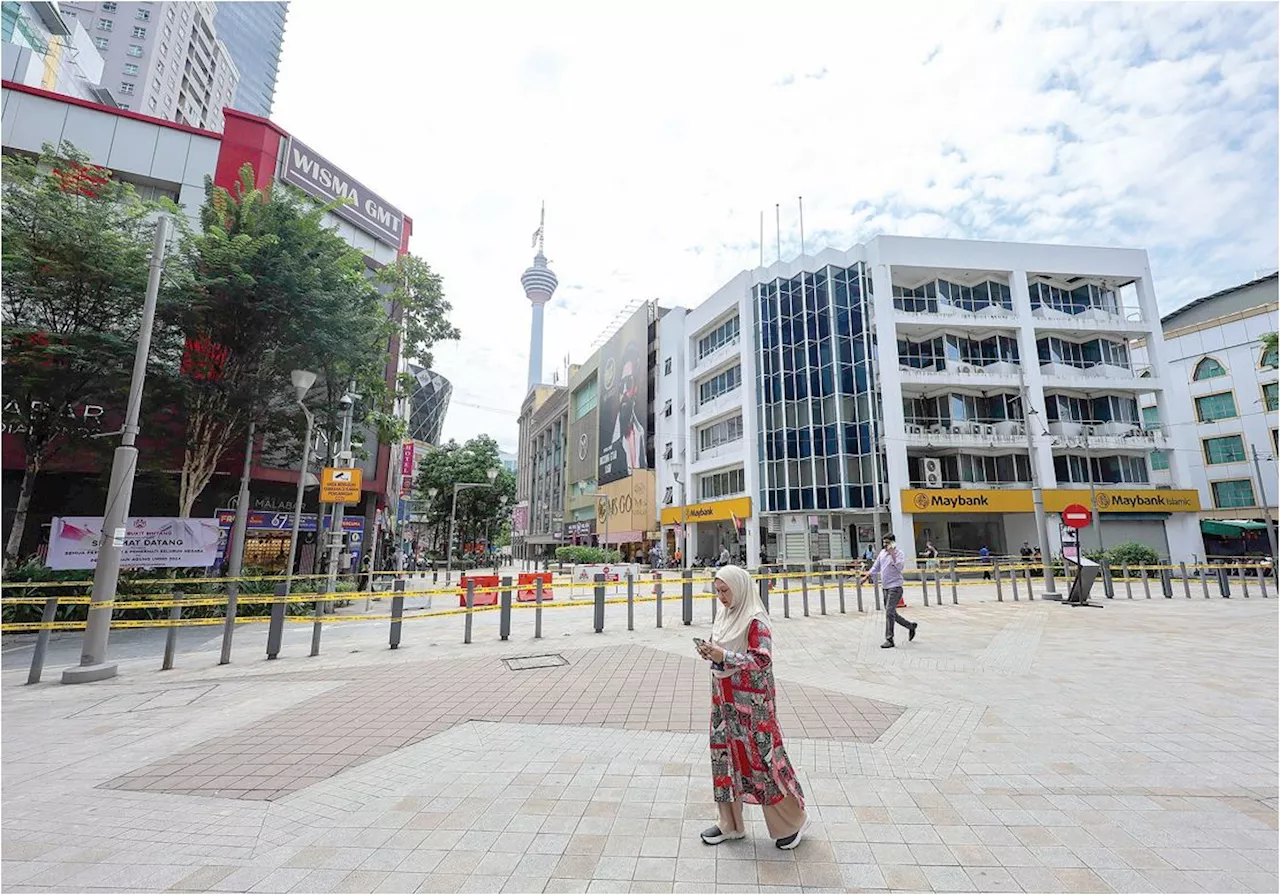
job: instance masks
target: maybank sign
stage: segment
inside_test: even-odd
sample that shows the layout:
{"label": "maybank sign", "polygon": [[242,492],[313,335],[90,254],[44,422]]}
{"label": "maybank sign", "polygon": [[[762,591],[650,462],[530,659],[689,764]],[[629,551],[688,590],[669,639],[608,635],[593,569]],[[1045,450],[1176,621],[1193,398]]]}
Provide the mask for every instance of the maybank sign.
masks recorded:
{"label": "maybank sign", "polygon": [[[1200,508],[1199,492],[1194,490],[1148,489],[1144,490],[1106,489],[1096,491],[1096,504],[1092,505],[1088,491],[1061,489],[1045,489],[1043,496],[1046,512],[1059,513],[1071,504],[1083,504],[1098,512],[1114,513],[1135,512],[1197,512]],[[1032,490],[999,490],[904,489],[901,493],[903,512],[913,514],[946,513],[1028,513],[1035,511]]]}
{"label": "maybank sign", "polygon": [[[728,521],[736,518],[745,520],[751,516],[751,500],[747,496],[727,500],[691,505],[683,509],[683,519],[690,523],[716,521]],[[664,509],[661,514],[661,524],[666,525],[679,525],[682,520],[682,509],[678,507]]]}

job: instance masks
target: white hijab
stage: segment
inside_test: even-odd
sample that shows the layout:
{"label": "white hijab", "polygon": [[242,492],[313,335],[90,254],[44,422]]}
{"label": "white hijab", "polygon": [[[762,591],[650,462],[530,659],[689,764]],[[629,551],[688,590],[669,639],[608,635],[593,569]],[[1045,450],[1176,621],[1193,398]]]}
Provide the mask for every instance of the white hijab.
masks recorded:
{"label": "white hijab", "polygon": [[[748,646],[748,632],[753,621],[759,620],[767,626],[769,616],[747,571],[736,565],[725,565],[716,572],[716,579],[724,581],[729,587],[731,599],[728,609],[721,607],[712,629],[712,643],[732,652],[745,652]],[[732,670],[727,669],[723,672],[715,671],[716,677],[726,677],[732,674]]]}

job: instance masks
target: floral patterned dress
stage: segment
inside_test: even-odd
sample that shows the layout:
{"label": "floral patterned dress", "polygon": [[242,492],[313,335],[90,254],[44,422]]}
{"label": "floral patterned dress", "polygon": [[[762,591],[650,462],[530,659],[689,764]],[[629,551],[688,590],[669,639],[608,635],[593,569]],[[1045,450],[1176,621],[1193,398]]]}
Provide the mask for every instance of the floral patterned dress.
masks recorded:
{"label": "floral patterned dress", "polygon": [[731,676],[713,679],[710,741],[715,802],[732,802],[740,798],[748,804],[775,805],[789,795],[794,795],[803,807],[803,793],[785,749],[776,713],[774,677],[771,666],[771,636],[767,626],[757,619],[749,627],[747,651],[739,653],[726,652],[724,667],[734,672]]}

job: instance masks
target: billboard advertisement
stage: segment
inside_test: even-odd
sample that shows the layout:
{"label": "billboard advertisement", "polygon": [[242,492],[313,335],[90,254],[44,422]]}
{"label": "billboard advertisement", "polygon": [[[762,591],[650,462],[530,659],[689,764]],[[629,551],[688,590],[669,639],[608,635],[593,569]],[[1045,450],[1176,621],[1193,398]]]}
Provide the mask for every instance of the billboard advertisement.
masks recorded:
{"label": "billboard advertisement", "polygon": [[[116,536],[121,543],[121,568],[207,568],[215,563],[219,542],[218,520],[214,519],[135,517],[128,519]],[[55,517],[52,521],[50,543],[46,563],[53,570],[86,570],[96,568],[103,517]]]}
{"label": "billboard advertisement", "polygon": [[599,378],[599,409],[597,482],[601,486],[627,478],[633,471],[646,469],[647,434],[645,427],[648,405],[648,327],[649,309],[647,304],[634,314],[611,338],[600,351]]}

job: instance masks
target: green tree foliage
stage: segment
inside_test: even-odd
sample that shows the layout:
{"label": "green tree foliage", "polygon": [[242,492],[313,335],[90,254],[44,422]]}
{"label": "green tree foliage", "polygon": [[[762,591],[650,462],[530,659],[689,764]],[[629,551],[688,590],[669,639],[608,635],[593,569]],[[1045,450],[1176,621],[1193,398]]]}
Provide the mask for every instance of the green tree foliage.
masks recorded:
{"label": "green tree foliage", "polygon": [[1160,562],[1160,555],[1153,547],[1137,542],[1125,542],[1108,548],[1104,551],[1094,551],[1085,554],[1089,558],[1099,563],[1104,557],[1114,570],[1124,564],[1131,566],[1154,565]]}
{"label": "green tree foliage", "polygon": [[555,554],[556,558],[560,563],[589,565],[621,562],[621,554],[618,550],[594,547],[569,545],[556,548]]}
{"label": "green tree foliage", "polygon": [[[480,435],[460,445],[453,440],[427,454],[415,484],[415,497],[425,502],[426,523],[435,531],[437,544],[446,544],[455,483],[487,483],[490,469],[499,471],[492,487],[468,488],[458,492],[456,526],[457,544],[470,543],[487,536],[496,542],[501,539],[509,527],[511,510],[515,502],[516,484],[514,474],[502,466],[497,442],[489,435]],[[428,496],[434,489],[435,498]]]}
{"label": "green tree foliage", "polygon": [[100,417],[86,414],[85,405],[122,406],[127,391],[144,297],[156,206],[142,201],[130,186],[110,178],[110,172],[88,163],[88,157],[66,142],[59,147],[46,145],[39,161],[6,155],[3,161],[3,393],[5,426],[22,438],[26,461],[14,522],[5,552],[7,562],[17,559],[37,476],[54,455],[69,446],[81,445],[100,430]]}

